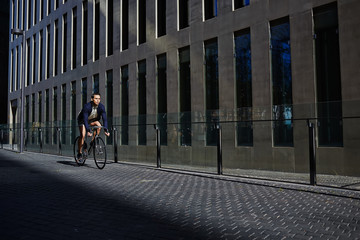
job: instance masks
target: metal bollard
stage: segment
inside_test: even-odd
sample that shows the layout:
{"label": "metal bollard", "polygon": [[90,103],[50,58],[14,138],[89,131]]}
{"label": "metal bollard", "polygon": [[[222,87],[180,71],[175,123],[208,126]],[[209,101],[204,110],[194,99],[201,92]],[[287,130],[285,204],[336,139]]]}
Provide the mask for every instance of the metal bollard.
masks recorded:
{"label": "metal bollard", "polygon": [[217,152],[217,165],[218,175],[222,175],[223,174],[222,163],[222,130],[219,123],[216,123],[215,126],[216,129],[218,129],[218,135]]}
{"label": "metal bollard", "polygon": [[3,130],[1,130],[1,149],[3,149]]}
{"label": "metal bollard", "polygon": [[309,158],[310,176],[310,183],[311,185],[315,185],[317,184],[316,173],[316,145],[315,130],[314,123],[311,123],[308,119],[309,135]]}
{"label": "metal bollard", "polygon": [[161,151],[160,136],[161,138],[160,134],[160,130],[159,127],[155,124],[154,123],[154,127],[156,131],[156,137],[157,153],[157,168],[161,168]]}
{"label": "metal bollard", "polygon": [[114,160],[116,164],[118,162],[118,158],[117,143],[117,130],[114,126],[113,129],[113,137],[114,153]]}

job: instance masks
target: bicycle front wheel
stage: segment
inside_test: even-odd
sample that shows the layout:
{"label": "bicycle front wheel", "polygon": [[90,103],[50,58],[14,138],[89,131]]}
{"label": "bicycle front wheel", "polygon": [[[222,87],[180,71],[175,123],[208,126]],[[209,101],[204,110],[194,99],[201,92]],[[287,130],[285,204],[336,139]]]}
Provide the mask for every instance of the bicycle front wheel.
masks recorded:
{"label": "bicycle front wheel", "polygon": [[94,140],[96,141],[95,145],[93,149],[94,158],[96,166],[100,169],[102,169],[105,167],[107,159],[106,147],[104,142],[102,138],[100,137],[98,137]]}

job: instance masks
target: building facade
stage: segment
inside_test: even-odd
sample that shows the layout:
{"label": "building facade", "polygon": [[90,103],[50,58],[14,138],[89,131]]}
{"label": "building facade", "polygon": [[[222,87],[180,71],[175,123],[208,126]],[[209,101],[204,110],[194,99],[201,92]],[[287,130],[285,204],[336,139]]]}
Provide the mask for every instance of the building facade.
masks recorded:
{"label": "building facade", "polygon": [[[259,169],[295,172],[308,172],[308,136],[307,119],[317,124],[317,161],[323,173],[360,176],[360,162],[357,157],[360,153],[357,146],[360,142],[359,100],[360,22],[360,2],[355,0],[301,0],[297,1],[281,0],[156,0],[152,1],[138,0],[11,0],[10,13],[10,28],[25,29],[25,49],[22,49],[22,37],[10,36],[9,63],[9,124],[19,122],[20,84],[20,74],[25,70],[25,122],[32,124],[36,123],[75,120],[84,103],[90,100],[91,93],[100,92],[109,117],[121,119],[116,123],[122,126],[119,140],[124,149],[124,155],[131,159],[145,159],[154,140],[148,126],[142,124],[157,123],[161,128],[164,157],[169,164],[214,165],[216,158],[217,131],[214,123],[222,121],[224,167],[230,169]],[[20,62],[23,53],[25,57],[24,66]],[[136,127],[128,127],[128,123],[135,123]]]}

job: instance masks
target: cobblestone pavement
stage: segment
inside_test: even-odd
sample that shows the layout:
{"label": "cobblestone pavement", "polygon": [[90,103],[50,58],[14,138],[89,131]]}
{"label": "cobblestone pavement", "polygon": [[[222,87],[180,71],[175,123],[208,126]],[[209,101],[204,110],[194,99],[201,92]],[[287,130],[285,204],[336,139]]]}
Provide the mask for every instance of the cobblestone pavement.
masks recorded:
{"label": "cobblestone pavement", "polygon": [[72,158],[32,153],[20,154],[0,149],[0,239],[159,239],[360,239],[360,192],[326,188],[226,177],[203,174],[190,174],[178,171],[160,170],[149,167],[125,164],[110,163],[102,170],[98,170],[90,158],[84,166],[78,168]]}

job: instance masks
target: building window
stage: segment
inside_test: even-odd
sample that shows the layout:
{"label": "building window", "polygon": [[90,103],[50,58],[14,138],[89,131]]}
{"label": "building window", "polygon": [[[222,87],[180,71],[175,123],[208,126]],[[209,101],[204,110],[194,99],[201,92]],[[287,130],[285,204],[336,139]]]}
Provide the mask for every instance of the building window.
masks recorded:
{"label": "building window", "polygon": [[38,4],[38,0],[34,0],[33,5],[33,25],[36,25],[37,23],[38,18],[37,17]]}
{"label": "building window", "polygon": [[11,49],[11,53],[10,66],[10,72],[9,70],[10,78],[10,91],[13,92],[14,90],[14,80],[15,82],[14,77],[14,56],[15,58],[14,53],[14,49]]}
{"label": "building window", "polygon": [[113,9],[113,0],[108,0],[107,3],[107,56],[111,56],[113,53],[113,22],[114,18]]}
{"label": "building window", "polygon": [[138,62],[138,122],[139,126],[138,141],[138,145],[146,145],[147,136],[146,135],[146,112],[147,114],[146,107],[146,60],[143,60]]}
{"label": "building window", "polygon": [[138,0],[138,43],[139,45],[146,42],[146,0]]}
{"label": "building window", "polygon": [[179,50],[179,85],[180,119],[180,146],[191,146],[191,105],[191,83],[190,60],[190,47],[185,47],[180,49]]}
{"label": "building window", "polygon": [[98,60],[99,59],[100,51],[100,0],[94,0],[94,61]]}
{"label": "building window", "polygon": [[238,119],[240,122],[236,125],[237,131],[236,130],[237,137],[237,146],[252,146],[253,144],[252,116],[252,86],[251,47],[250,30],[246,29],[235,33],[234,35],[235,55],[234,53],[235,61],[235,76],[236,98],[236,106]]}
{"label": "building window", "polygon": [[204,8],[204,20],[207,20],[213,18],[217,16],[217,8],[218,10],[217,0],[203,0]]}
{"label": "building window", "polygon": [[39,92],[38,95],[38,121],[41,122],[42,122],[42,92]]}
{"label": "building window", "polygon": [[76,120],[77,116],[76,111],[76,81],[72,81],[71,84],[71,120]]}
{"label": "building window", "polygon": [[20,56],[19,46],[16,46],[15,57],[16,58],[15,61],[15,91],[19,89],[20,89],[20,59],[21,59]]}
{"label": "building window", "polygon": [[121,21],[122,19],[121,26],[122,26],[121,31],[121,49],[124,50],[128,49],[129,28],[129,13],[128,15],[129,9],[129,0],[122,0],[122,13],[121,17],[122,15]]}
{"label": "building window", "polygon": [[[111,120],[113,116],[113,70],[108,70],[106,73],[106,94],[107,118]],[[111,125],[110,123],[109,125]]]}
{"label": "building window", "polygon": [[30,45],[30,38],[28,38],[26,42],[26,49],[27,47],[26,54],[26,59],[28,59],[27,63],[26,72],[27,73],[26,76],[27,76],[26,79],[26,86],[29,86],[30,84],[30,79],[31,75],[30,74],[31,70],[30,68],[30,64],[31,60],[30,62],[29,60],[31,56]]}
{"label": "building window", "polygon": [[67,14],[64,14],[63,17],[63,26],[62,31],[63,39],[63,47],[62,45],[63,54],[62,61],[63,59],[62,66],[62,71],[65,72],[67,71]]}
{"label": "building window", "polygon": [[32,123],[35,123],[36,122],[35,113],[35,102],[36,104],[35,99],[35,93],[33,93],[32,96]]}
{"label": "building window", "polygon": [[250,4],[250,0],[234,0],[234,9],[243,8],[241,7],[248,6]]}
{"label": "building window", "polygon": [[27,17],[28,15],[27,24],[27,29],[30,29],[31,25],[31,3],[33,2],[28,0],[27,3]]}
{"label": "building window", "polygon": [[215,123],[219,120],[218,114],[219,104],[219,98],[218,63],[218,51],[217,38],[206,41],[204,44],[205,56],[205,77],[206,115],[207,126],[206,131],[206,144],[209,146],[216,146],[218,141],[218,132],[215,127]]}
{"label": "building window", "polygon": [[56,10],[59,6],[59,0],[54,0],[54,9]]}
{"label": "building window", "polygon": [[48,16],[51,12],[51,8],[52,10],[51,6],[52,0],[47,0],[47,14]]}
{"label": "building window", "polygon": [[40,1],[39,4],[39,13],[40,17],[39,15],[40,22],[43,18],[43,1],[45,0],[38,0]]}
{"label": "building window", "polygon": [[87,7],[88,2],[87,1],[83,1],[82,6],[83,7],[82,12],[83,10],[82,19],[82,45],[81,43],[82,49],[82,65],[86,65],[87,63],[87,51],[88,33],[88,5]]}
{"label": "building window", "polygon": [[343,145],[342,109],[341,78],[340,67],[340,53],[339,46],[338,21],[337,4],[335,3],[316,8],[313,12],[314,20],[316,71],[317,102],[318,131],[318,136],[319,146],[327,146],[342,147]]}
{"label": "building window", "polygon": [[30,111],[29,113],[30,109],[28,108],[30,108],[29,104],[30,104],[29,96],[28,94],[25,98],[25,121],[26,125],[24,126],[28,127],[29,126],[30,118]]}
{"label": "building window", "polygon": [[50,46],[50,25],[48,25],[46,29],[47,33],[46,47],[47,51],[46,56],[46,78],[47,80],[50,76],[50,49],[51,51]]}
{"label": "building window", "polygon": [[72,69],[75,69],[77,64],[77,7],[74,7],[72,11]]}
{"label": "building window", "polygon": [[62,111],[62,115],[61,117],[64,122],[66,119],[66,111],[67,107],[66,102],[67,98],[66,97],[66,84],[63,84],[61,89],[62,91],[61,90],[62,105],[61,107]]}
{"label": "building window", "polygon": [[47,122],[51,121],[49,119],[49,106],[50,108],[49,103],[50,103],[49,100],[49,89],[46,89],[45,94],[45,106],[46,104],[45,109],[45,121]]}
{"label": "building window", "polygon": [[121,145],[128,145],[128,141],[129,137],[128,132],[129,127],[128,126],[129,122],[128,118],[129,112],[129,85],[128,81],[129,77],[128,72],[128,65],[121,67]]}
{"label": "building window", "polygon": [[54,87],[53,90],[53,121],[57,121],[58,120],[57,115],[57,99],[58,101],[57,96],[57,87]]}
{"label": "building window", "polygon": [[43,44],[44,46],[43,41],[43,30],[41,30],[39,34],[39,42],[40,40],[39,47],[40,45],[39,54],[39,72],[38,76],[39,78],[39,82],[41,82],[43,77]]}
{"label": "building window", "polygon": [[56,76],[58,72],[58,34],[59,36],[58,31],[59,33],[58,26],[58,20],[55,20],[54,27],[54,62],[53,60],[54,66],[53,65],[54,69],[53,73],[55,77]]}
{"label": "building window", "polygon": [[93,77],[93,93],[98,93],[100,92],[99,85],[99,74],[95,74]]}
{"label": "building window", "polygon": [[81,106],[84,106],[87,102],[87,78],[83,78],[82,81],[82,97]]}
{"label": "building window", "polygon": [[271,22],[271,47],[270,45],[271,53],[272,82],[273,120],[273,138],[274,146],[293,146],[293,128],[292,119],[293,115],[292,98],[292,81],[291,62],[290,39],[290,26],[288,18],[281,19]]}
{"label": "building window", "polygon": [[37,34],[33,35],[33,44],[32,61],[32,84],[34,84],[35,83],[37,71],[36,72],[37,63],[36,65],[37,53],[37,46],[36,35]]}
{"label": "building window", "polygon": [[178,0],[178,9],[179,21],[179,29],[181,29],[185,28],[189,26],[190,8],[189,4],[189,0]]}
{"label": "building window", "polygon": [[167,145],[167,71],[167,60],[165,52],[164,54],[158,55],[157,58],[157,97],[158,97],[157,101],[157,105],[158,115],[157,122],[159,126],[161,136],[160,137],[160,144],[163,145]]}
{"label": "building window", "polygon": [[166,0],[157,0],[157,37],[162,37],[160,36],[166,35]]}

